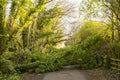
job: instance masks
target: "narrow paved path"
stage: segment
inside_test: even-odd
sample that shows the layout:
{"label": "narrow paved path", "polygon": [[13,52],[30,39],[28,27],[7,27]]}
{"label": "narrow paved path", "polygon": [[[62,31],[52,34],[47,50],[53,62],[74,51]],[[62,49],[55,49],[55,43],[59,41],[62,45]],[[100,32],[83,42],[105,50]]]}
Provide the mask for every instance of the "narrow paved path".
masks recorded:
{"label": "narrow paved path", "polygon": [[81,72],[79,71],[81,70],[75,69],[70,69],[72,70],[68,69],[70,70],[65,70],[53,72],[47,73],[44,74],[44,78],[41,80],[87,80],[87,77]]}
{"label": "narrow paved path", "polygon": [[77,69],[73,68],[75,69],[65,69],[58,71],[52,72],[41,74],[25,74],[23,75],[21,80],[120,80],[120,79],[119,75],[118,78],[116,75],[116,77],[111,75],[111,73],[110,75],[108,71],[107,74],[105,71],[97,69],[91,70],[83,70]]}

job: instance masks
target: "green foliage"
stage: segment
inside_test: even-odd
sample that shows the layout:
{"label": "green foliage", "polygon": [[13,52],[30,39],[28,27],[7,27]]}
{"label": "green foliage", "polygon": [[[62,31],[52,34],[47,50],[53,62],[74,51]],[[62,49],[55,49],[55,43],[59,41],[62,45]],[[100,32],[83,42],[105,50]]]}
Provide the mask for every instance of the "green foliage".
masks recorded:
{"label": "green foliage", "polygon": [[81,69],[91,69],[96,68],[96,61],[94,55],[90,50],[86,48],[87,49],[83,49],[81,45],[77,44],[79,45],[76,45],[68,49],[68,50],[66,54],[68,54],[64,56],[65,59],[67,64],[65,65],[71,65],[78,64],[79,65]]}
{"label": "green foliage", "polygon": [[78,52],[80,52],[79,58],[80,56],[79,60],[80,66],[84,69],[90,69],[95,68],[100,64],[96,62],[96,57],[95,56],[99,54],[102,55],[104,54],[101,54],[101,49],[100,48],[104,46],[102,45],[101,45],[104,41],[103,37],[102,36],[97,34],[98,35],[90,36],[86,39],[85,40],[80,42],[78,45],[78,49],[82,50]]}
{"label": "green foliage", "polygon": [[78,32],[76,32],[74,36],[76,40],[76,43],[84,40],[91,36],[98,35],[96,34],[100,34],[106,29],[106,25],[100,22],[90,21],[86,21],[85,23],[84,21],[83,27],[82,25]]}
{"label": "green foliage", "polygon": [[[69,57],[66,58],[70,59],[68,58],[73,59],[68,61],[70,62],[71,60],[73,64],[74,63],[79,64],[82,69],[92,69],[97,67],[97,64],[95,56],[96,55],[100,53],[101,53],[100,48],[101,47],[103,47],[103,45],[100,45],[105,41],[102,35],[101,36],[101,32],[106,28],[104,28],[105,26],[102,28],[100,27],[103,25],[105,24],[103,24],[95,22],[87,22],[80,30],[77,34],[77,37],[78,35],[80,39],[81,37],[81,40],[77,42],[76,43],[72,48],[71,46],[71,50],[68,52],[70,53]],[[98,33],[97,31],[100,29],[100,30]]]}
{"label": "green foliage", "polygon": [[55,60],[51,61],[51,60],[46,62],[46,63],[42,65],[38,65],[40,66],[36,69],[35,70],[36,73],[40,73],[47,72],[55,71],[61,69],[64,64],[64,60],[60,59],[59,60]]}
{"label": "green foliage", "polygon": [[[7,71],[4,73],[9,73],[15,66],[15,70],[18,72],[44,72],[57,70],[61,68],[64,64],[65,61],[63,57],[63,54],[60,54],[55,48],[56,44],[62,41],[63,33],[62,35],[62,30],[59,25],[58,27],[59,21],[58,23],[60,16],[61,18],[61,9],[57,6],[54,7],[49,9],[46,9],[45,4],[48,1],[46,0],[34,0],[34,2],[33,2],[30,0],[12,0],[11,3],[10,11],[7,21],[5,18],[5,13],[6,3],[4,4],[2,3],[6,1],[0,0],[0,25],[1,23],[0,30],[0,52],[4,52],[5,53],[1,56],[5,58],[6,59],[1,60],[0,66],[2,71],[2,72]],[[4,32],[6,26],[7,24],[8,29],[5,31]],[[7,48],[8,51],[5,51],[5,48]],[[6,40],[7,42],[5,46],[5,44]],[[8,39],[5,38],[8,37]]]}
{"label": "green foliage", "polygon": [[63,66],[65,61],[64,58],[62,58],[63,55],[58,52],[61,50],[56,50],[51,54],[43,54],[37,51],[33,52],[30,56],[31,57],[31,61],[30,62],[26,64],[27,63],[21,64],[16,65],[15,69],[16,71],[21,73],[22,72],[34,72],[38,73],[45,72],[54,71],[59,69],[63,67],[61,66]]}
{"label": "green foliage", "polygon": [[15,64],[20,64],[29,63],[31,61],[31,57],[30,56],[31,52],[27,49],[19,51],[13,53],[11,57],[10,58],[11,61]]}
{"label": "green foliage", "polygon": [[0,61],[0,72],[5,73],[14,73],[15,71],[13,63],[9,60],[7,60],[3,58],[1,58]]}
{"label": "green foliage", "polygon": [[8,75],[10,74],[4,74],[0,73],[0,80],[21,80],[20,76],[18,74],[10,75],[12,74]]}
{"label": "green foliage", "polygon": [[36,73],[45,72],[53,71],[58,70],[61,68],[62,68],[63,64],[64,66],[65,61],[63,57],[62,58],[63,55],[57,52],[53,52],[52,54],[49,54],[45,57],[47,58],[43,58],[45,59],[41,61],[44,61],[44,64],[40,65],[39,66],[36,70],[35,68],[35,71]]}
{"label": "green foliage", "polygon": [[31,62],[39,61],[43,61],[45,57],[43,53],[38,52],[40,51],[35,51],[30,55],[31,59]]}
{"label": "green foliage", "polygon": [[65,65],[71,65],[78,64],[78,60],[80,52],[80,49],[77,48],[77,46],[75,46],[71,47],[65,48],[63,54],[64,54],[64,58],[66,62],[65,61]]}
{"label": "green foliage", "polygon": [[8,60],[14,55],[14,52],[5,51],[2,56],[4,58]]}
{"label": "green foliage", "polygon": [[87,39],[83,41],[79,44],[83,50],[84,50],[88,49],[86,50],[90,49],[88,50],[92,49],[90,50],[94,49],[93,50],[98,47],[103,40],[102,36],[98,35],[93,35],[95,36],[91,36],[87,38]]}
{"label": "green foliage", "polygon": [[15,70],[19,73],[28,72],[34,72],[35,69],[40,65],[45,64],[43,62],[37,61],[35,62],[30,63],[26,64],[22,64],[18,65],[15,66]]}
{"label": "green foliage", "polygon": [[7,77],[0,72],[0,80],[4,80],[4,78]]}
{"label": "green foliage", "polygon": [[6,80],[21,80],[20,77],[21,76],[13,76],[15,75],[8,77],[8,79]]}
{"label": "green foliage", "polygon": [[46,9],[46,4],[47,0],[38,0],[34,1],[30,0],[17,0],[8,1],[8,4],[11,4],[10,11],[11,12],[7,14],[7,20],[5,16],[6,16],[5,11],[7,3],[7,0],[0,0],[0,36],[0,54],[2,54],[7,48],[9,52],[10,51],[14,52],[18,50],[21,51],[21,49],[25,49],[26,48],[32,50],[30,51],[38,50],[42,52],[45,52],[45,50],[49,50],[49,45],[53,47],[54,46],[60,41],[62,40],[61,35],[62,37],[62,31],[58,25],[58,23],[60,15],[61,9],[57,6],[54,7],[49,9]]}
{"label": "green foliage", "polygon": [[96,68],[96,61],[94,55],[88,50],[82,50],[79,57],[80,57],[79,60],[80,67],[83,69],[91,69]]}

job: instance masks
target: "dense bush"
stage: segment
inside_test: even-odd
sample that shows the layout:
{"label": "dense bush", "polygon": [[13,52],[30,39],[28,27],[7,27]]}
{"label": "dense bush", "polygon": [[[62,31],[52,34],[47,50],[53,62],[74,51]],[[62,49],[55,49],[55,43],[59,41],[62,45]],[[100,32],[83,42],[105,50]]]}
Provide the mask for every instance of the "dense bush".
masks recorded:
{"label": "dense bush", "polygon": [[38,73],[49,72],[53,71],[58,70],[61,68],[62,68],[63,65],[61,61],[60,63],[61,60],[58,61],[58,60],[53,61],[55,60],[47,62],[42,62],[42,63],[39,61],[34,62],[27,64],[18,65],[15,67],[16,71],[20,73],[27,72],[33,72]]}
{"label": "dense bush", "polygon": [[[96,67],[96,62],[94,57],[92,56],[94,56],[92,52],[94,47],[93,44],[97,46],[100,42],[102,40],[100,36],[93,36],[95,37],[91,37],[87,39],[82,42],[71,47],[67,47],[63,49],[53,50],[53,52],[51,53],[42,53],[38,51],[31,52],[28,50],[27,49],[19,51],[13,53],[9,52],[5,52],[7,53],[2,56],[6,58],[5,59],[6,61],[10,61],[13,65],[14,63],[13,71],[16,71],[20,73],[27,72],[33,72],[38,73],[49,72],[61,69],[63,66],[67,65],[71,65],[76,64],[80,65],[80,68],[85,69],[91,69]],[[8,71],[6,68],[5,71]],[[9,54],[9,55],[6,54],[10,53]],[[0,64],[3,65],[3,63]],[[11,68],[10,69],[11,71]]]}
{"label": "dense bush", "polygon": [[11,61],[15,64],[20,64],[29,63],[31,60],[31,55],[30,57],[31,53],[28,49],[21,49],[23,50],[12,52],[8,52],[10,51],[3,52],[5,53],[1,56],[7,60],[10,60]]}
{"label": "dense bush", "polygon": [[13,75],[9,74],[4,74],[0,73],[0,80],[21,80],[20,75],[16,74],[11,74]]}
{"label": "dense bush", "polygon": [[106,24],[100,22],[92,21],[85,21],[83,25],[78,29],[79,30],[75,32],[73,38],[74,36],[75,41],[74,39],[74,43],[79,43],[80,41],[84,41],[85,40],[89,37],[94,36],[94,35],[103,33],[103,32],[106,28]]}
{"label": "dense bush", "polygon": [[66,62],[65,65],[72,65],[80,63],[78,61],[78,60],[80,52],[80,48],[79,50],[78,48],[75,44],[75,46],[66,48],[64,53],[62,54],[65,54],[64,58]]}
{"label": "dense bush", "polygon": [[93,35],[95,36],[91,36],[87,38],[87,39],[83,41],[78,44],[83,50],[89,50],[87,49],[91,50],[95,50],[95,48],[97,48],[103,40],[102,36],[100,35]]}
{"label": "dense bush", "polygon": [[96,68],[96,60],[93,54],[88,50],[82,50],[80,55],[79,62],[81,68],[84,69],[91,69]]}
{"label": "dense bush", "polygon": [[0,72],[3,73],[7,74],[12,73],[16,72],[15,71],[13,63],[9,60],[3,59],[5,58],[0,58]]}
{"label": "dense bush", "polygon": [[5,51],[3,55],[1,56],[4,58],[8,60],[10,60],[10,59],[14,54],[14,52]]}
{"label": "dense bush", "polygon": [[31,62],[42,61],[44,60],[46,55],[41,53],[42,52],[37,51],[33,51],[35,52],[32,52],[30,56],[31,58]]}
{"label": "dense bush", "polygon": [[93,53],[88,49],[86,48],[87,49],[83,49],[80,45],[76,45],[70,48],[69,49],[66,54],[68,55],[64,57],[66,61],[66,64],[69,65],[78,64],[79,65],[81,69],[91,69],[96,68],[96,60]]}
{"label": "dense bush", "polygon": [[35,62],[30,63],[26,64],[22,64],[18,65],[15,66],[15,70],[20,73],[27,72],[34,72],[34,71],[38,66],[39,68],[39,65],[45,64],[40,62],[41,61],[37,61]]}
{"label": "dense bush", "polygon": [[65,55],[59,53],[59,51],[55,51],[57,52],[53,52],[53,54],[49,54],[45,53],[47,54],[42,54],[39,52],[35,52],[31,54],[31,62],[27,64],[20,64],[15,67],[16,71],[21,72],[19,73],[24,72],[34,72],[38,73],[45,72],[54,71],[59,69],[63,67],[62,66],[65,64],[65,60],[63,56]]}
{"label": "dense bush", "polygon": [[64,65],[62,60],[60,58],[59,60],[55,60],[46,62],[45,64],[39,65],[40,66],[36,69],[35,70],[36,73],[48,72],[55,71],[61,69],[63,65]]}
{"label": "dense bush", "polygon": [[79,64],[82,69],[89,69],[96,68],[97,65],[96,58],[95,56],[100,53],[100,49],[98,48],[102,45],[100,45],[104,40],[102,36],[98,34],[97,35],[93,35],[88,37],[84,40],[71,47],[72,48],[68,51],[69,55],[67,57],[68,62],[75,63],[75,64]]}
{"label": "dense bush", "polygon": [[26,62],[26,64],[30,62],[31,60],[31,56],[30,58],[31,52],[27,49],[24,50],[23,48],[21,51],[18,51],[14,52],[10,58],[11,61],[15,64],[25,64]]}
{"label": "dense bush", "polygon": [[[73,46],[64,48],[65,49],[53,49],[51,53],[42,53],[38,51],[32,51],[32,52],[27,49],[24,49],[20,51],[12,52],[8,52],[6,51],[4,55],[1,56],[4,57],[6,61],[6,63],[11,62],[12,66],[11,66],[10,70],[13,69],[11,72],[14,71],[16,71],[20,73],[27,72],[37,72],[35,73],[48,72],[58,70],[62,68],[62,67],[66,65],[70,65],[79,64],[82,69],[90,69],[96,67],[96,62],[93,56],[93,53],[92,52],[95,47],[99,44],[102,39],[101,36],[97,35],[91,37],[89,37],[85,40]],[[2,67],[3,65],[4,67],[3,63],[1,63]],[[6,69],[5,69],[5,71],[10,71]],[[6,68],[8,66],[6,65],[5,65]],[[14,68],[13,66],[14,64]],[[9,65],[8,67],[10,67]]]}
{"label": "dense bush", "polygon": [[14,77],[14,75],[7,78],[9,79],[6,80],[21,80],[20,76],[15,75]]}

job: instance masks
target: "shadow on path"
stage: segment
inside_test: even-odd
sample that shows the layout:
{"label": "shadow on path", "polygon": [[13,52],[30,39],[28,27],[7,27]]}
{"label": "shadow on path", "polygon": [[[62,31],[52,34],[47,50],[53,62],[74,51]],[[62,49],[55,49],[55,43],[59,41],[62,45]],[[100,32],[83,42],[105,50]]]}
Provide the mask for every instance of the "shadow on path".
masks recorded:
{"label": "shadow on path", "polygon": [[87,75],[83,74],[85,73],[78,69],[64,69],[60,71],[50,72],[42,74],[24,74],[22,78],[22,80],[88,80],[87,77]]}

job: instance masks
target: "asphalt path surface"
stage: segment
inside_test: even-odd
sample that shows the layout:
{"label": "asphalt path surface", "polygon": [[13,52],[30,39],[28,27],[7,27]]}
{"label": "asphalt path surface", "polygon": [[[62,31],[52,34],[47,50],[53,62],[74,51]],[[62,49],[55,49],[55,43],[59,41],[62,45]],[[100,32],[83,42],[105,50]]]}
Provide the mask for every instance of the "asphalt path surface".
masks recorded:
{"label": "asphalt path surface", "polygon": [[80,70],[76,69],[70,69],[66,70],[63,70],[54,72],[46,73],[45,72],[44,76],[42,80],[87,80],[87,78],[84,74],[84,72],[83,74]]}

